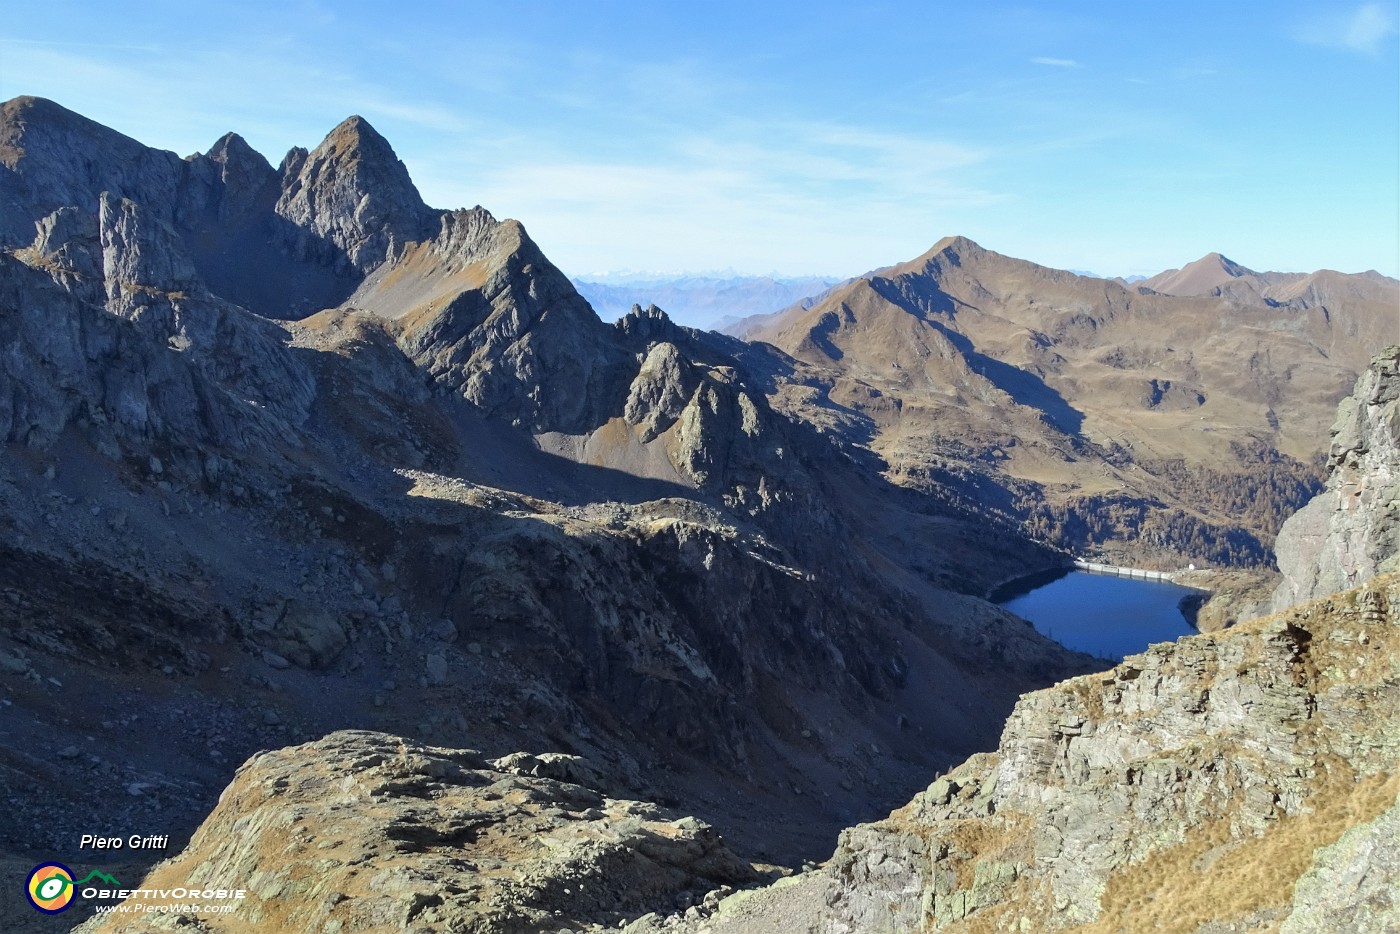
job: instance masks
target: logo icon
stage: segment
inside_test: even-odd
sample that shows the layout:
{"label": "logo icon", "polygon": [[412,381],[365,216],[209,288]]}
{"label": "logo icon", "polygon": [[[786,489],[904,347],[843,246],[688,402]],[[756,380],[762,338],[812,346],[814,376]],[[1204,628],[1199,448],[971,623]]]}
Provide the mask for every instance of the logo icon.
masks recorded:
{"label": "logo icon", "polygon": [[78,889],[95,879],[119,889],[121,884],[110,875],[94,869],[84,879],[74,882],[72,869],[60,863],[52,862],[36,866],[30,873],[26,882],[26,894],[31,904],[36,910],[54,915],[69,907]]}
{"label": "logo icon", "polygon": [[65,865],[58,863],[46,863],[38,866],[30,873],[26,885],[26,894],[31,904],[39,911],[50,914],[62,912],[70,906],[73,900],[75,887],[72,871]]}

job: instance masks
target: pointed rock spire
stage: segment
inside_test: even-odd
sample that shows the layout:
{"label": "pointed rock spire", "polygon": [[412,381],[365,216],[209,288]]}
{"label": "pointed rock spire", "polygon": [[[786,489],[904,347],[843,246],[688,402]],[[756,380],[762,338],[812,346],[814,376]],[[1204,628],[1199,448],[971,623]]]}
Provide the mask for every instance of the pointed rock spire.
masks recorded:
{"label": "pointed rock spire", "polygon": [[363,117],[352,116],[339,125],[309,154],[294,149],[283,163],[282,192],[275,211],[312,236],[297,243],[298,252],[323,254],[319,258],[348,271],[364,273],[388,259],[410,241],[423,241],[437,232],[437,214],[425,206],[405,167],[387,141]]}

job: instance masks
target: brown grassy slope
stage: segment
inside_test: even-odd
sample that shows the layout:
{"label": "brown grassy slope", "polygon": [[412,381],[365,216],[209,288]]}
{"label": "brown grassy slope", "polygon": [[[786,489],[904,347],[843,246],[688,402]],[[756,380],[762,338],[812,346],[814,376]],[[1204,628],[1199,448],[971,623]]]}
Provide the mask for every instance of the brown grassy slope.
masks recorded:
{"label": "brown grassy slope", "polygon": [[[1007,502],[1029,520],[1041,516],[1033,530],[1078,548],[1109,539],[1139,553],[1182,551],[1198,558],[1263,562],[1278,522],[1310,494],[1336,405],[1375,351],[1393,338],[1400,285],[1383,277],[1320,273],[1287,283],[1293,297],[1286,302],[1219,295],[1173,296],[1047,268],[987,251],[962,238],[948,238],[916,260],[855,280],[808,309],[794,308],[751,334],[800,360],[795,378],[774,390],[777,405],[801,411],[833,405],[861,417],[894,476],[915,486],[967,476],[989,478],[1008,491]],[[1112,517],[1125,503],[1174,517],[1153,534],[1143,534],[1143,515]],[[1254,545],[1211,550],[1232,527],[1254,538]]]}

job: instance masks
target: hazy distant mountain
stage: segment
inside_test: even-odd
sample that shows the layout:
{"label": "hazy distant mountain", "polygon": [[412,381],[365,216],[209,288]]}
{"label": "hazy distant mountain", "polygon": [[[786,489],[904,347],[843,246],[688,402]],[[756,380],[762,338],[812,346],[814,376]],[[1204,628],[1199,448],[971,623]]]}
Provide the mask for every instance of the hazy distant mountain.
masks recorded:
{"label": "hazy distant mountain", "polygon": [[1080,269],[1068,269],[1067,271],[1083,277],[1105,279],[1110,279],[1125,283],[1133,283],[1147,278],[1141,275],[1136,275],[1109,277],[1093,271]]}
{"label": "hazy distant mountain", "polygon": [[1384,300],[1394,288],[1395,281],[1373,270],[1354,274],[1325,270],[1307,273],[1257,272],[1232,261],[1219,253],[1213,252],[1181,268],[1168,270],[1142,281],[1141,285],[1160,293],[1181,296],[1213,295],[1244,303],[1286,304],[1298,307],[1341,306]]}
{"label": "hazy distant mountain", "polygon": [[681,275],[672,277],[609,277],[606,281],[588,277],[573,277],[572,283],[604,319],[623,317],[634,305],[645,307],[653,304],[663,309],[669,317],[681,324],[702,329],[722,329],[734,321],[752,315],[779,311],[804,298],[824,291],[842,280],[836,278],[810,277],[779,278],[751,276],[718,277]]}

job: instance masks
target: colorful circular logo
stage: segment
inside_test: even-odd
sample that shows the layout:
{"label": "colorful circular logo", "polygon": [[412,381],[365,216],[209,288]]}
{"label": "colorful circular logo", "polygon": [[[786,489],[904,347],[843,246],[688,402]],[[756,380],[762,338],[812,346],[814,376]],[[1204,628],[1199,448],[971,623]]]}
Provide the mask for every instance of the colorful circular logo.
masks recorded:
{"label": "colorful circular logo", "polygon": [[26,894],[32,905],[41,912],[56,914],[68,908],[73,900],[74,888],[73,872],[66,866],[58,863],[46,863],[38,866],[30,873],[26,885]]}

